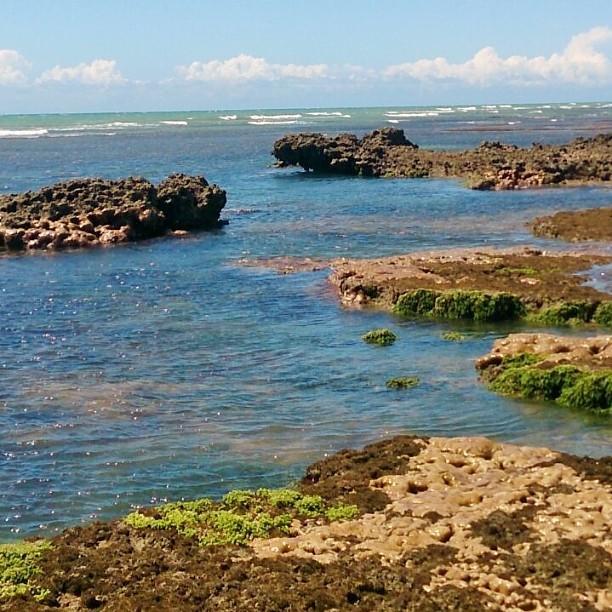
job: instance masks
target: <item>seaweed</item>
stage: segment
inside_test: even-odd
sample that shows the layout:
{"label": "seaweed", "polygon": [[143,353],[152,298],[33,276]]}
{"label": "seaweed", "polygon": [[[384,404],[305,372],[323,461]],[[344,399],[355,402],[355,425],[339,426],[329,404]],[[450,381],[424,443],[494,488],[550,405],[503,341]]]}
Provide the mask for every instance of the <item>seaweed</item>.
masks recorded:
{"label": "seaweed", "polygon": [[592,373],[571,365],[558,365],[551,367],[542,367],[542,357],[527,353],[505,357],[500,364],[487,368],[482,375],[490,389],[501,394],[529,399],[553,401],[564,407],[600,412],[609,412],[612,408],[612,370],[604,370]]}
{"label": "seaweed", "polygon": [[366,343],[371,344],[375,344],[381,346],[387,346],[392,344],[396,341],[397,337],[391,330],[384,328],[380,328],[369,331],[361,337]]}
{"label": "seaweed", "polygon": [[487,293],[479,291],[455,290],[440,292],[424,289],[419,289],[402,294],[398,299],[393,310],[398,314],[406,317],[421,316],[445,319],[464,319],[482,322],[500,321],[517,319],[525,315],[525,308],[519,297],[508,293]]}
{"label": "seaweed", "polygon": [[415,387],[419,385],[420,381],[419,377],[413,376],[407,376],[405,377],[397,377],[389,379],[386,383],[387,388],[396,390],[401,389],[407,389]]}
{"label": "seaweed", "polygon": [[245,490],[235,490],[228,493],[217,503],[207,499],[165,504],[154,508],[132,512],[122,519],[125,525],[138,529],[174,530],[187,537],[197,539],[200,545],[205,546],[229,544],[244,545],[256,537],[264,538],[288,533],[293,520],[321,519],[335,521],[353,518],[360,513],[355,505],[340,504],[330,505],[320,496],[305,494],[293,489],[260,489],[255,491]]}
{"label": "seaweed", "polygon": [[44,553],[51,549],[51,543],[46,540],[39,540],[34,542],[22,542],[11,544],[0,544],[0,603],[12,597],[31,595],[37,601],[44,599],[49,592],[34,584],[32,579],[41,572],[38,563]]}

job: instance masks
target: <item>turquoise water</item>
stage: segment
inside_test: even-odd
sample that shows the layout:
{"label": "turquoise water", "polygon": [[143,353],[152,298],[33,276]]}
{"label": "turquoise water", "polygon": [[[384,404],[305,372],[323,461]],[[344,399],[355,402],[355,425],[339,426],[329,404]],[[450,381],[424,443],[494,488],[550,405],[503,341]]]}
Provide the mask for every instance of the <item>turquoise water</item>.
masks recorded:
{"label": "turquoise water", "polygon": [[[340,307],[322,272],[283,276],[265,269],[240,267],[239,259],[283,255],[322,257],[383,255],[432,248],[533,243],[552,249],[563,245],[530,237],[524,222],[546,211],[610,205],[610,189],[596,188],[493,193],[468,191],[453,180],[387,180],[317,177],[272,168],[269,154],[273,141],[288,130],[361,131],[378,127],[402,113],[439,114],[394,118],[414,141],[428,146],[467,147],[487,138],[519,143],[564,141],[576,135],[590,135],[611,120],[612,109],[602,104],[581,108],[509,108],[443,111],[432,109],[330,109],[337,115],[307,115],[308,110],[290,111],[0,117],[0,192],[24,190],[73,176],[142,174],[156,181],[172,171],[202,173],[228,190],[227,227],[183,240],[162,240],[87,252],[0,257],[0,540],[53,531],[92,518],[118,516],[138,504],[222,493],[232,487],[278,486],[299,477],[306,464],[338,449],[401,432],[436,435],[488,435],[501,440],[548,446],[580,454],[602,455],[612,452],[612,424],[604,418],[560,409],[552,405],[509,400],[487,392],[477,381],[472,362],[511,328],[405,322],[383,313],[351,311]],[[374,326],[389,326],[400,335],[397,344],[383,349],[363,344],[359,336]],[[418,374],[423,384],[407,393],[386,390],[385,379],[402,374]],[[466,343],[441,341],[441,332],[457,328],[469,334]],[[593,280],[609,287],[609,270],[593,271]],[[296,115],[300,118],[250,119],[262,115]]]}

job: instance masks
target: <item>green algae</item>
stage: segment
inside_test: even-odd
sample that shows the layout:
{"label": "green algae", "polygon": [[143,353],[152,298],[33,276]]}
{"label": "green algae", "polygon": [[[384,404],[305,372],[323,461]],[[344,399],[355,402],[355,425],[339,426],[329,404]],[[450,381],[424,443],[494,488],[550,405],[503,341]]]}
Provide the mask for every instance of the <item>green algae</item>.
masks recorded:
{"label": "green algae", "polygon": [[528,320],[531,322],[542,324],[549,326],[559,326],[578,325],[590,322],[597,308],[597,304],[584,301],[578,301],[576,302],[560,302],[544,307],[538,311],[530,314]]}
{"label": "green algae", "polygon": [[33,580],[41,572],[38,563],[43,554],[52,548],[51,543],[45,540],[41,540],[34,542],[23,542],[11,544],[0,544],[0,603],[16,596],[31,596],[36,600],[42,600],[48,595],[48,591],[36,585]]}
{"label": "green algae", "polygon": [[419,377],[413,376],[407,376],[405,377],[397,377],[389,379],[386,383],[387,388],[396,390],[401,389],[406,389],[413,388],[419,385],[420,381]]}
{"label": "green algae", "polygon": [[265,538],[289,533],[292,520],[324,519],[330,521],[335,521],[353,518],[360,513],[356,506],[343,504],[329,505],[321,496],[304,494],[294,489],[260,489],[254,490],[232,490],[216,503],[208,499],[171,503],[144,511],[132,512],[122,520],[126,525],[139,529],[175,530],[186,537],[197,539],[202,546],[231,544],[244,545],[255,538]]}
{"label": "green algae", "polygon": [[[597,302],[583,301],[562,301],[545,305],[536,310],[531,304],[528,309],[519,296],[504,292],[490,293],[474,290],[451,290],[442,292],[430,289],[416,289],[401,294],[395,303],[393,310],[399,316],[410,318],[418,317],[440,319],[472,320],[478,322],[497,322],[522,319],[531,324],[562,327],[566,326],[593,323],[604,326],[612,327],[612,301]],[[514,273],[521,272],[528,276],[529,269],[507,269]],[[443,339],[457,339],[449,336],[443,335]]]}
{"label": "green algae", "polygon": [[463,341],[465,339],[465,335],[460,333],[461,332],[453,331],[448,331],[441,334],[441,338],[446,341],[459,342]]}
{"label": "green algae", "polygon": [[504,292],[496,293],[487,293],[479,291],[455,290],[441,292],[425,289],[419,289],[402,294],[398,299],[394,308],[395,313],[402,316],[411,317],[419,316],[443,319],[464,319],[485,322],[500,321],[517,319],[525,315],[525,309],[519,297]]}
{"label": "green algae", "polygon": [[501,394],[520,398],[553,401],[565,407],[590,411],[609,413],[612,409],[612,370],[604,370],[596,372],[589,372],[572,365],[561,365],[545,368],[538,364],[543,358],[528,352],[505,358],[500,365],[495,367],[494,373],[488,376],[485,370],[484,376],[490,389]]}
{"label": "green algae", "polygon": [[531,267],[521,267],[517,268],[507,267],[503,267],[496,270],[495,273],[502,276],[511,276],[515,275],[517,276],[534,278],[540,276],[540,273],[535,269]]}
{"label": "green algae", "polygon": [[612,327],[612,301],[607,301],[599,304],[593,316],[593,321],[598,324],[607,327]]}
{"label": "green algae", "polygon": [[387,346],[392,344],[396,341],[397,337],[391,330],[384,328],[380,328],[369,331],[361,337],[366,343],[371,344],[375,344],[381,346]]}

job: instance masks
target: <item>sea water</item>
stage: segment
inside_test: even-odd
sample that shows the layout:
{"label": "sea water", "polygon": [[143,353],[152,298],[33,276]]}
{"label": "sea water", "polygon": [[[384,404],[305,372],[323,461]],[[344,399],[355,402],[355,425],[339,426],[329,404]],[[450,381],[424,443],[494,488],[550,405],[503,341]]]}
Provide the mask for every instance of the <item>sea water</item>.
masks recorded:
{"label": "sea water", "polygon": [[[547,105],[495,105],[471,107],[241,111],[0,117],[0,193],[15,192],[78,176],[120,177],[139,174],[156,181],[175,171],[202,174],[228,191],[225,227],[185,239],[165,239],[90,251],[0,257],[0,541],[40,533],[44,535],[83,521],[119,516],[136,506],[198,496],[217,496],[234,487],[282,486],[299,478],[307,464],[335,451],[399,433],[448,436],[475,435],[596,456],[612,453],[612,424],[604,417],[562,409],[552,404],[511,400],[489,392],[477,379],[473,360],[489,351],[495,339],[521,327],[404,321],[385,313],[342,308],[326,279],[327,271],[282,275],[262,267],[244,267],[239,261],[281,255],[315,257],[369,257],[436,248],[535,244],[547,249],[565,247],[559,242],[532,238],[525,224],[535,216],[553,211],[610,205],[610,189],[593,187],[505,192],[472,192],[454,180],[406,180],[321,177],[272,168],[272,142],[288,131],[358,132],[392,124],[405,129],[408,137],[422,146],[460,149],[487,139],[528,145],[532,142],[561,142],[611,129],[610,103]],[[360,340],[362,333],[380,325],[396,331],[399,340],[390,348],[371,347]],[[418,375],[421,386],[402,392],[387,390],[385,380],[400,375]],[[453,328],[467,335],[461,344],[442,340],[440,334]],[[592,272],[592,281],[609,289],[609,269]]]}

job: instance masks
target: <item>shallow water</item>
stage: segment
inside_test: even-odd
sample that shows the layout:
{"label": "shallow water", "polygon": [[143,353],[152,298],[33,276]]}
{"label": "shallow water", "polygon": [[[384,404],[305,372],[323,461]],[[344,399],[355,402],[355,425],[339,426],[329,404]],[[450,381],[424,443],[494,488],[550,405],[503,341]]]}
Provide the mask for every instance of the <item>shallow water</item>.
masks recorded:
{"label": "shallow water", "polygon": [[[170,239],[86,252],[0,258],[0,540],[38,532],[49,532],[90,518],[118,516],[138,504],[222,493],[232,487],[278,486],[299,477],[306,464],[336,450],[400,432],[434,435],[486,435],[502,440],[552,447],[579,454],[601,455],[612,452],[610,419],[563,410],[551,405],[508,400],[488,392],[477,381],[472,361],[489,350],[493,340],[511,330],[507,327],[405,322],[383,313],[342,309],[326,282],[326,271],[283,276],[267,270],[239,266],[238,259],[279,255],[312,256],[372,256],[432,248],[533,243],[556,249],[560,244],[532,238],[523,226],[534,214],[610,204],[610,189],[596,188],[490,193],[468,191],[454,181],[321,178],[269,168],[271,143],[287,129],[305,129],[300,125],[253,125],[236,120],[118,130],[114,137],[86,133],[80,138],[3,138],[0,142],[0,187],[4,192],[25,189],[72,176],[142,174],[156,180],[173,171],[200,172],[229,191],[225,228],[179,241]],[[452,131],[435,115],[403,125],[418,143],[469,147],[483,138],[483,133]],[[589,126],[591,108],[559,131],[525,130],[496,136],[523,145],[536,139],[563,140]],[[357,118],[323,117],[326,131],[380,127],[385,112],[369,110]],[[397,344],[383,349],[363,344],[360,335],[374,326],[390,326],[400,335]],[[387,377],[416,373],[423,383],[415,389],[397,393],[384,388]],[[12,118],[11,129],[22,129],[60,119]],[[439,335],[450,328],[465,331],[469,338],[460,344],[443,341]],[[606,269],[592,274],[595,282],[607,283]],[[122,116],[103,120],[129,122]]]}

